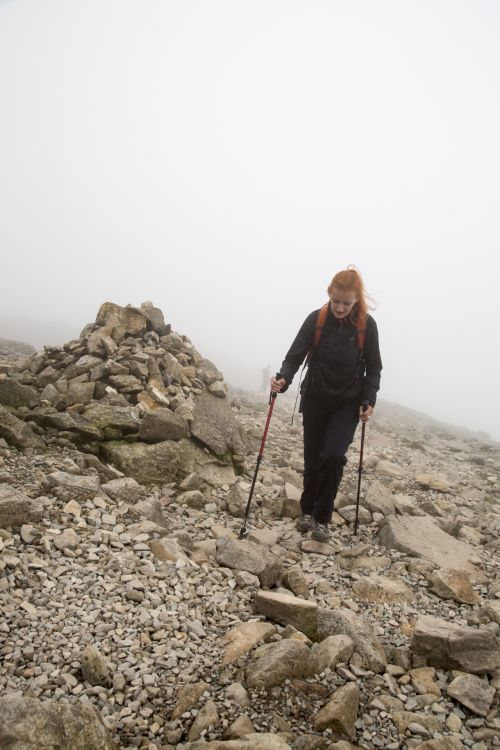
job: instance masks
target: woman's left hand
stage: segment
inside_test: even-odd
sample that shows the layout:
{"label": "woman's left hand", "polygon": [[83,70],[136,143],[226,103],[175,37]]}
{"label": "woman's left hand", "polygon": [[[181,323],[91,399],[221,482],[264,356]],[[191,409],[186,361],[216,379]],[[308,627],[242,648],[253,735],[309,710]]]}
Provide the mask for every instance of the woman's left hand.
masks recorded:
{"label": "woman's left hand", "polygon": [[359,412],[359,416],[360,418],[363,422],[367,422],[373,413],[373,407],[370,405],[368,405],[365,410],[363,410],[364,406],[360,406]]}

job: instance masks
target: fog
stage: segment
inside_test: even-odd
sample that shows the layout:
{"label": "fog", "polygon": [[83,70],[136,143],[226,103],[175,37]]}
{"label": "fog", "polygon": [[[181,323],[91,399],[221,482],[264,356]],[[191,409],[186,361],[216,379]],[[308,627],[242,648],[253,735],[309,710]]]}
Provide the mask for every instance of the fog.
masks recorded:
{"label": "fog", "polygon": [[173,329],[189,336],[200,352],[217,363],[232,384],[258,389],[264,366],[277,368],[306,315],[326,302],[326,288],[334,273],[352,263],[358,267],[374,300],[384,366],[380,396],[500,439],[499,379],[500,187],[500,5],[497,0],[421,2],[234,0],[0,0],[0,336],[35,344],[60,343],[77,335],[105,300],[134,305],[149,299],[162,308]]}

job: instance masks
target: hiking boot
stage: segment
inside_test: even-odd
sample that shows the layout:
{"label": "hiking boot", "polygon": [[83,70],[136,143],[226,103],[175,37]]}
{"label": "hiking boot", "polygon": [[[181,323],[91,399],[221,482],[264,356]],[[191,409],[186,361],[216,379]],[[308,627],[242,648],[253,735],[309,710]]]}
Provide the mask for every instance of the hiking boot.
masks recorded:
{"label": "hiking boot", "polygon": [[315,528],[315,524],[314,520],[311,515],[305,514],[301,514],[296,521],[296,527],[299,531],[304,533],[309,531]]}
{"label": "hiking boot", "polygon": [[327,523],[322,524],[322,523],[315,522],[314,526],[312,530],[311,538],[316,541],[320,542],[325,543],[329,542],[331,537],[328,527]]}

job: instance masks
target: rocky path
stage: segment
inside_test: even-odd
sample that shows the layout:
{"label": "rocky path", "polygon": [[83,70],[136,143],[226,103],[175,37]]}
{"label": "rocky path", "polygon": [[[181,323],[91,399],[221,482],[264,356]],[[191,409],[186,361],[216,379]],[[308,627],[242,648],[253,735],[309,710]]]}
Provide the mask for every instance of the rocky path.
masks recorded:
{"label": "rocky path", "polygon": [[182,480],[148,488],[76,449],[56,447],[24,454],[0,442],[0,747],[52,747],[65,736],[64,748],[249,748],[337,749],[368,748],[443,750],[500,748],[498,701],[500,682],[500,574],[499,565],[500,489],[498,444],[454,434],[451,430],[381,406],[368,430],[359,535],[351,533],[357,477],[357,442],[352,446],[334,522],[332,543],[318,544],[295,531],[302,463],[300,420],[290,427],[291,402],[283,397],[276,408],[255,493],[247,540],[237,539],[268,405],[239,394],[233,398],[233,410],[248,440],[247,472],[230,485],[207,484],[194,473]]}

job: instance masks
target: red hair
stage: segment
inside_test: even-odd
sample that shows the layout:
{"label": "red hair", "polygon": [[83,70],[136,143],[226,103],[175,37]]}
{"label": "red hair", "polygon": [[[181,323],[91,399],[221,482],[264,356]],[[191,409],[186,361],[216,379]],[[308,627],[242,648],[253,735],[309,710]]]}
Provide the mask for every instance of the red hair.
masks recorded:
{"label": "red hair", "polygon": [[372,309],[373,305],[369,296],[367,295],[361,275],[354,266],[348,266],[348,268],[337,273],[332,279],[327,289],[329,296],[334,286],[343,292],[354,292],[357,300],[349,316],[352,322],[356,321],[359,313],[367,315],[368,309]]}

